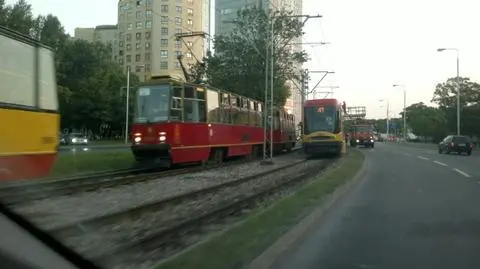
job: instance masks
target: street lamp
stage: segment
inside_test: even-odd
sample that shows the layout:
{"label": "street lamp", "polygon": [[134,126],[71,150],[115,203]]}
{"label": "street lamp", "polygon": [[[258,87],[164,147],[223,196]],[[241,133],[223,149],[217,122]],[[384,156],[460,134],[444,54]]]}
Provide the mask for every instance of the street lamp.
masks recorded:
{"label": "street lamp", "polygon": [[448,50],[452,50],[456,52],[456,65],[457,73],[456,77],[457,87],[457,135],[460,135],[460,86],[459,67],[459,49],[455,48],[438,48],[437,51],[440,52]]}
{"label": "street lamp", "polygon": [[387,106],[387,112],[386,125],[386,129],[387,141],[388,143],[389,131],[389,126],[390,128],[389,119],[389,113],[390,115],[389,106],[389,100],[382,99],[378,100],[381,102],[385,102],[386,100]]}
{"label": "street lamp", "polygon": [[394,84],[393,87],[402,87],[404,92],[404,97],[403,114],[403,137],[406,142],[407,137],[406,134],[406,86],[404,85]]}
{"label": "street lamp", "polygon": [[126,116],[125,127],[125,144],[128,144],[128,133],[129,127],[128,129],[129,123],[129,102],[130,84],[130,66],[127,66],[127,79],[126,98],[126,111],[125,118]]}

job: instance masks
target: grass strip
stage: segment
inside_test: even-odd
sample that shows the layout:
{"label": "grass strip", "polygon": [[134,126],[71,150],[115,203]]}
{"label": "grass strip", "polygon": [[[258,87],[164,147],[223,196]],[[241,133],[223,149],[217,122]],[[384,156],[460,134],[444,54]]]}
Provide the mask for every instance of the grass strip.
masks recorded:
{"label": "grass strip", "polygon": [[64,176],[84,173],[127,168],[131,167],[135,161],[131,151],[109,151],[107,152],[86,152],[67,154],[59,154],[51,173],[50,177]]}
{"label": "grass strip", "polygon": [[192,268],[225,269],[243,268],[315,208],[323,202],[325,197],[339,187],[354,177],[363,164],[364,156],[357,149],[352,149],[344,158],[338,167],[327,172],[291,196],[286,197],[267,209],[254,211],[244,222],[188,250],[158,265],[155,269],[188,269]]}

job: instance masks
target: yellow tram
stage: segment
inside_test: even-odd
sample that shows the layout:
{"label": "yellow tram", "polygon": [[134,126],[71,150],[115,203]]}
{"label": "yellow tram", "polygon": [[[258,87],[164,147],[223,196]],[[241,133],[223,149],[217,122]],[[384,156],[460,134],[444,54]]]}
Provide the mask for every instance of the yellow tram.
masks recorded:
{"label": "yellow tram", "polygon": [[303,106],[304,111],[303,124],[303,129],[302,146],[306,154],[311,156],[314,155],[329,153],[336,155],[343,155],[346,151],[346,144],[344,126],[344,121],[345,105],[340,103],[337,99],[318,99],[314,100],[307,100]]}
{"label": "yellow tram", "polygon": [[59,115],[58,108],[56,78],[54,62],[54,54],[51,49],[26,36],[0,26],[0,121],[1,125],[0,134],[0,181],[37,178],[48,175],[54,163],[58,149],[59,131]]}

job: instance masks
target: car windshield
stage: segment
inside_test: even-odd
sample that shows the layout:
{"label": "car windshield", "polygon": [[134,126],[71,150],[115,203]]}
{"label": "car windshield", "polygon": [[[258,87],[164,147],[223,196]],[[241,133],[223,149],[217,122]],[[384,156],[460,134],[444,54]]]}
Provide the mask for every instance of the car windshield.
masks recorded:
{"label": "car windshield", "polygon": [[453,142],[458,143],[469,143],[471,141],[470,138],[463,136],[458,136],[453,138]]}
{"label": "car windshield", "polygon": [[319,131],[333,132],[335,128],[335,124],[336,110],[334,106],[321,106],[317,107],[306,107],[305,110],[305,126],[304,126],[306,134]]}
{"label": "car windshield", "polygon": [[80,133],[71,133],[70,136],[73,137],[84,137],[84,135]]}
{"label": "car windshield", "polygon": [[137,123],[147,123],[167,121],[169,119],[170,103],[170,85],[162,85],[158,86],[154,86],[144,87],[139,88],[137,95],[137,104],[135,120],[133,120]]}
{"label": "car windshield", "polygon": [[371,132],[373,131],[373,127],[371,126],[356,126],[356,131],[359,132]]}

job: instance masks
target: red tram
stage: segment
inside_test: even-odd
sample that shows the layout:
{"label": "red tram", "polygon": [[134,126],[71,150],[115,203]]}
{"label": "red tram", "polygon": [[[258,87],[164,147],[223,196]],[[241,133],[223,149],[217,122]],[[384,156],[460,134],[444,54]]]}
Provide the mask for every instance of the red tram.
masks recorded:
{"label": "red tram", "polygon": [[[156,161],[161,160],[161,164],[168,165],[195,162],[209,162],[220,163],[226,158],[236,156],[252,156],[260,154],[263,149],[264,134],[263,123],[263,104],[259,101],[205,85],[201,85],[182,82],[168,77],[159,77],[151,80],[138,88],[136,99],[136,110],[132,132],[132,151],[137,161]],[[273,127],[273,139],[274,151],[290,150],[295,146],[296,138],[294,116],[288,113],[282,108],[274,108]],[[271,126],[269,119],[268,128]]]}

